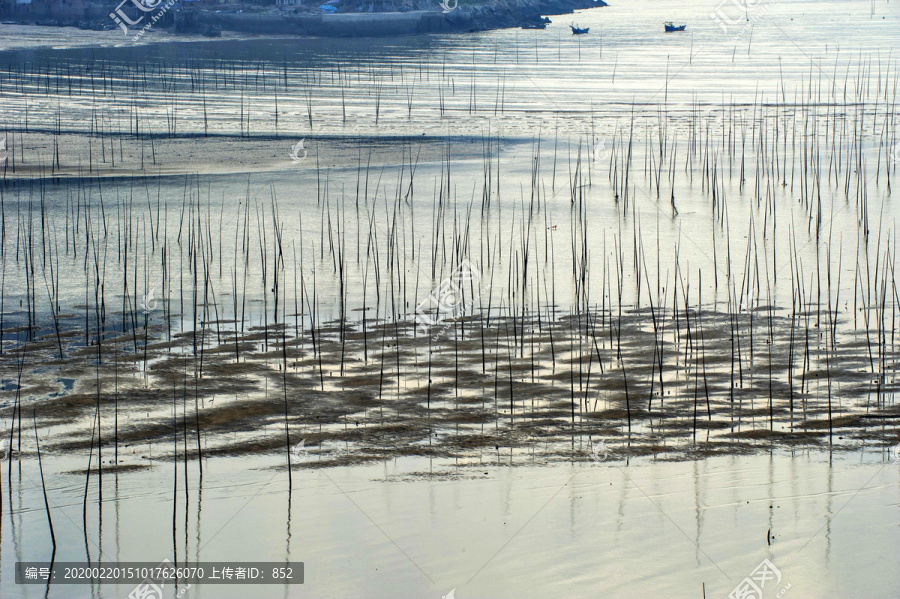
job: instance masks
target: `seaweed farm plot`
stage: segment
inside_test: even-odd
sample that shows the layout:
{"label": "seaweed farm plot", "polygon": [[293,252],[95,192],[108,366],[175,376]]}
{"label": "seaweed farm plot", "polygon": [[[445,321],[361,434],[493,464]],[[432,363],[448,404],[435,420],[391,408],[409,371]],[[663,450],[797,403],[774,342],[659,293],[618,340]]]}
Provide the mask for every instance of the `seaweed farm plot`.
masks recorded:
{"label": "seaweed farm plot", "polygon": [[[283,457],[283,467],[322,467],[407,456],[453,458],[462,463],[525,463],[596,459],[599,446],[611,460],[643,455],[680,459],[773,446],[797,447],[877,445],[900,413],[894,398],[899,349],[880,330],[837,330],[834,311],[808,309],[787,314],[765,305],[730,312],[727,306],[697,306],[671,296],[669,308],[577,311],[513,314],[483,310],[424,329],[414,322],[333,322],[301,330],[298,319],[240,332],[228,323],[206,322],[194,332],[166,336],[159,324],[106,338],[89,348],[48,334],[2,354],[2,378],[15,388],[6,390],[12,448],[28,452],[27,416],[55,433],[41,444],[44,452],[86,453],[91,471],[140,468],[148,460],[198,459],[226,455],[271,454]],[[301,440],[306,459],[291,459],[293,449]],[[77,381],[66,389],[59,381]]]}
{"label": "seaweed farm plot", "polygon": [[364,138],[342,142],[344,167],[231,175],[213,171],[191,175],[54,177],[55,165],[39,181],[11,171],[1,187],[0,415],[11,423],[3,435],[19,456],[34,450],[24,434],[23,415],[54,431],[45,452],[86,452],[86,469],[139,468],[145,461],[264,455],[277,467],[323,467],[411,456],[451,458],[461,463],[545,463],[596,459],[598,448],[616,458],[647,455],[676,459],[784,446],[882,450],[896,440],[896,346],[900,305],[895,278],[896,244],[890,186],[894,176],[896,65],[875,72],[857,65],[861,84],[852,99],[818,102],[812,89],[798,91],[801,102],[731,103],[671,112],[664,106],[623,108],[608,147],[592,146],[592,137],[541,139],[406,140],[394,153]]}

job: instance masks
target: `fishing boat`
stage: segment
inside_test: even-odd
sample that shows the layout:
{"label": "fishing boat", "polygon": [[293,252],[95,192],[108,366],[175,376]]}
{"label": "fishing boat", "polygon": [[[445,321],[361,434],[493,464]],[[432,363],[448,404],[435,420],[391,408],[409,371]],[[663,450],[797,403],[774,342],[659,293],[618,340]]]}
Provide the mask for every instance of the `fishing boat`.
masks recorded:
{"label": "fishing boat", "polygon": [[569,26],[572,30],[573,35],[587,34],[589,32],[589,28],[581,28],[577,27],[573,24]]}
{"label": "fishing boat", "polygon": [[666,21],[668,22],[664,22],[665,32],[672,32],[685,31],[687,25],[675,25],[670,21]]}

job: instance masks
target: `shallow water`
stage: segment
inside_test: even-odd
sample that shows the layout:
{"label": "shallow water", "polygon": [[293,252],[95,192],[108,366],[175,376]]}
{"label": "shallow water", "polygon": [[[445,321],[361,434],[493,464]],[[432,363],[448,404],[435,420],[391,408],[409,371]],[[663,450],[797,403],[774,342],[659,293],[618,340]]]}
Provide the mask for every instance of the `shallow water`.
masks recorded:
{"label": "shallow water", "polygon": [[[155,461],[150,471],[105,476],[101,528],[98,504],[89,507],[90,538],[87,546],[93,557],[120,561],[172,558],[199,560],[288,560],[305,562],[304,585],[253,587],[255,597],[351,597],[442,596],[455,588],[457,597],[585,596],[626,597],[645,595],[703,597],[724,597],[765,558],[775,564],[782,577],[777,590],[791,585],[787,597],[894,597],[900,588],[900,578],[894,566],[900,545],[900,485],[898,464],[873,451],[840,454],[775,452],[680,462],[643,458],[540,467],[523,458],[514,468],[503,456],[484,456],[482,463],[462,466],[442,460],[400,459],[374,465],[295,471],[289,504],[285,472],[266,469],[260,459],[212,459],[205,462],[201,484],[195,464],[190,468],[188,514],[180,486],[173,529],[172,465]],[[35,469],[23,467],[22,485],[13,496],[14,517],[4,514],[3,561],[47,558],[46,518],[42,509],[19,509],[41,502]],[[85,560],[85,542],[81,532],[81,490],[79,477],[61,476],[51,486],[59,560]],[[125,596],[131,588],[97,587],[93,590],[58,585],[50,591],[54,597]],[[189,591],[196,597],[244,597],[247,586],[198,586]],[[43,586],[15,587],[6,575],[0,583],[4,596],[38,597],[44,594]],[[62,456],[53,459],[56,466],[72,460]]]}

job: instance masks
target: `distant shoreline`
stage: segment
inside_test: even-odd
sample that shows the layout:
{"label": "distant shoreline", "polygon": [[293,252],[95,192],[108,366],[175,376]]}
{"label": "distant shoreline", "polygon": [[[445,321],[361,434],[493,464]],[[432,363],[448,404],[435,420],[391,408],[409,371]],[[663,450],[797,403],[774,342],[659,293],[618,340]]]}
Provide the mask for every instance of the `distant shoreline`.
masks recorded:
{"label": "distant shoreline", "polygon": [[[436,33],[470,32],[519,27],[540,24],[543,16],[570,14],[576,10],[608,5],[602,0],[514,0],[480,5],[460,5],[445,14],[439,10],[428,11],[280,15],[235,13],[205,14],[202,22],[227,30],[245,33],[292,34],[325,37],[366,37]],[[441,7],[435,0],[436,7]]]}
{"label": "distant shoreline", "polygon": [[[572,14],[575,10],[606,6],[605,0],[497,0],[491,3],[456,5],[456,0],[445,0],[452,9],[443,13],[441,4],[434,0],[434,10],[390,12],[301,13],[215,12],[208,10],[186,10],[180,7],[171,11],[173,17],[163,26],[182,33],[199,33],[210,28],[249,34],[269,34],[326,37],[373,37],[438,33],[460,33],[519,27],[539,27],[544,16]],[[4,14],[1,18],[7,23],[50,26],[115,29],[115,24],[106,14],[86,20],[75,17],[39,18],[34,15],[14,15]]]}

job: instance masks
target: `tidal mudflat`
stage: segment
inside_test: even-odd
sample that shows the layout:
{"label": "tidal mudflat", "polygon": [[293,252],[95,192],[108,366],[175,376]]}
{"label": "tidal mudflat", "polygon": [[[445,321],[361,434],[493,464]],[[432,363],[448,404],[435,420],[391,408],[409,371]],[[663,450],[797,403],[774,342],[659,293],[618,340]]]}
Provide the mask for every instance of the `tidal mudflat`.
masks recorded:
{"label": "tidal mudflat", "polygon": [[16,562],[304,562],[304,584],[230,585],[171,583],[159,597],[536,597],[540,596],[809,597],[892,597],[900,593],[900,434],[896,401],[900,303],[896,282],[897,88],[900,72],[889,35],[900,19],[885,7],[782,1],[746,6],[746,19],[697,1],[680,8],[688,30],[667,35],[659,22],[672,13],[651,2],[591,9],[575,16],[591,33],[575,36],[560,22],[543,29],[357,40],[270,38],[109,45],[108,35],[81,33],[46,44],[47,31],[8,26],[0,54],[3,166],[0,194],[0,596],[129,597],[136,585],[93,580],[81,585],[15,583]]}

